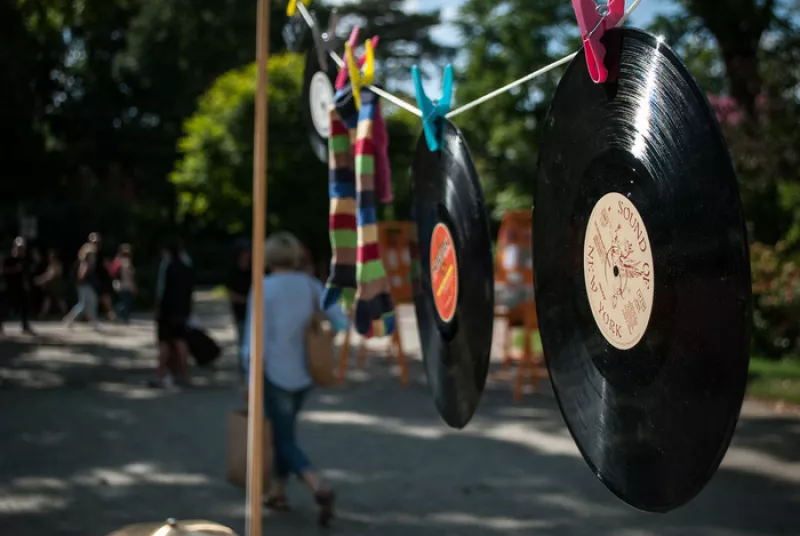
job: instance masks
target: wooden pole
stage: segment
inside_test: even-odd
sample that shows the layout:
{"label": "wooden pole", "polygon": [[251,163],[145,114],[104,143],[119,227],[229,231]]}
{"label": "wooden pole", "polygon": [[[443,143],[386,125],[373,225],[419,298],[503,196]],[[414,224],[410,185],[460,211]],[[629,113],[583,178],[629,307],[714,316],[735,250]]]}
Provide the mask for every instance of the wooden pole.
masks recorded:
{"label": "wooden pole", "polygon": [[268,84],[269,30],[269,0],[257,0],[257,46],[256,54],[257,82],[255,96],[254,155],[253,192],[252,269],[253,305],[250,330],[251,342],[248,414],[248,462],[246,535],[253,536],[262,536],[262,511],[264,451],[264,403],[263,390],[264,378],[263,327],[264,323],[263,288],[265,261],[265,240],[267,208]]}

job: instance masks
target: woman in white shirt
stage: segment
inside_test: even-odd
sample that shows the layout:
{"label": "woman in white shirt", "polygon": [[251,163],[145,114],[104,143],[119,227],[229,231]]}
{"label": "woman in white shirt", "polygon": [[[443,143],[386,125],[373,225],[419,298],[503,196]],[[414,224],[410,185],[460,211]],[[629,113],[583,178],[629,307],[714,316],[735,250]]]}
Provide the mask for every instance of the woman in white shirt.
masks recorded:
{"label": "woman in white shirt", "polygon": [[[270,274],[264,278],[264,300],[261,305],[264,311],[264,363],[265,381],[264,386],[265,412],[271,422],[274,453],[275,484],[266,500],[267,507],[280,511],[289,511],[289,506],[286,497],[286,487],[289,475],[295,474],[310,488],[319,507],[319,523],[326,526],[333,516],[334,494],[323,482],[298,444],[295,432],[298,415],[314,383],[307,370],[305,331],[315,311],[315,303],[320,303],[322,284],[302,270],[303,247],[291,233],[282,232],[270,236],[266,244],[266,267]],[[248,302],[248,314],[242,364],[245,374],[249,378],[249,334],[252,315],[253,299],[251,292]],[[340,306],[336,305],[325,312],[336,330],[340,331],[348,328],[348,320]]]}

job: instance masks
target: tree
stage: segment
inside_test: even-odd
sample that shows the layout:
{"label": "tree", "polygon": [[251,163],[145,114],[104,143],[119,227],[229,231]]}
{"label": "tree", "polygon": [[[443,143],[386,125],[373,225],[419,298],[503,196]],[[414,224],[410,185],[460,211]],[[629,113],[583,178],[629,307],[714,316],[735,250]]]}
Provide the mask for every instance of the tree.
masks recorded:
{"label": "tree", "polygon": [[[459,103],[468,102],[523,76],[555,60],[564,50],[563,41],[577,34],[577,25],[570,33],[558,35],[559,24],[574,20],[571,4],[560,0],[544,0],[535,4],[522,0],[467,0],[460,13],[458,23],[465,40],[468,59],[466,67],[458,73],[456,98]],[[467,138],[481,178],[488,202],[497,220],[509,209],[531,207],[533,182],[538,156],[537,150],[543,120],[560,75],[557,70],[528,84],[494,99],[457,117],[456,121]]]}
{"label": "tree", "polygon": [[[178,193],[179,217],[187,221],[194,232],[222,231],[226,234],[249,233],[252,205],[253,122],[256,69],[254,64],[221,75],[198,101],[197,111],[184,123],[184,133],[179,142],[180,159],[170,177]],[[300,125],[303,58],[293,53],[270,57],[269,75],[268,230],[288,229],[304,241],[316,255],[325,256],[328,251],[328,195],[326,166],[319,162],[311,151],[304,128]],[[398,217],[409,217],[408,172],[413,154],[411,149],[416,141],[416,118],[402,112],[387,118],[390,140],[390,155]]]}
{"label": "tree", "polygon": [[670,34],[672,44],[685,35],[709,33],[716,41],[724,65],[730,94],[750,118],[755,118],[757,111],[757,100],[763,85],[763,72],[760,66],[760,54],[763,36],[770,30],[791,29],[791,17],[780,17],[777,12],[781,8],[785,8],[791,13],[791,0],[728,0],[722,9],[719,0],[679,0],[686,13],[670,17],[671,22],[662,17],[658,24],[663,27],[670,25],[683,30]]}
{"label": "tree", "polygon": [[1,2],[0,7],[0,72],[0,119],[5,131],[11,133],[11,145],[0,153],[0,205],[23,201],[57,185],[57,160],[53,154],[50,109],[53,98],[61,88],[60,81],[52,76],[62,61],[65,48],[60,33],[66,14],[61,3],[30,0],[22,0],[17,2]]}
{"label": "tree", "polygon": [[382,74],[385,79],[394,83],[410,79],[410,69],[413,64],[428,62],[441,63],[443,59],[451,58],[455,52],[452,48],[436,43],[431,34],[433,28],[441,23],[441,17],[439,11],[420,13],[409,12],[403,0],[350,0],[337,7],[341,24],[337,35],[347,36],[353,26],[359,25],[361,29],[361,41],[376,34],[380,37],[380,43],[375,55],[383,69]]}

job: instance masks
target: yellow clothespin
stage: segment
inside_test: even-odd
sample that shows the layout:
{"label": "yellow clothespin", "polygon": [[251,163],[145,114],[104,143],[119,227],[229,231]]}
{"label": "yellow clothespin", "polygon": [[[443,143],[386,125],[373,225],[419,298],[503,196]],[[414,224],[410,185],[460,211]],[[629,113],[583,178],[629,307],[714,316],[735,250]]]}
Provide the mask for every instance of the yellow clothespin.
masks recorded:
{"label": "yellow clothespin", "polygon": [[356,109],[360,109],[360,89],[373,83],[374,79],[374,51],[371,39],[365,42],[365,49],[364,74],[362,75],[355,60],[352,47],[349,42],[345,43],[345,48],[349,77]]}
{"label": "yellow clothespin", "polygon": [[[298,0],[289,0],[286,12],[287,16],[291,17],[295,15]],[[302,2],[306,7],[309,6],[311,0],[302,0]]]}

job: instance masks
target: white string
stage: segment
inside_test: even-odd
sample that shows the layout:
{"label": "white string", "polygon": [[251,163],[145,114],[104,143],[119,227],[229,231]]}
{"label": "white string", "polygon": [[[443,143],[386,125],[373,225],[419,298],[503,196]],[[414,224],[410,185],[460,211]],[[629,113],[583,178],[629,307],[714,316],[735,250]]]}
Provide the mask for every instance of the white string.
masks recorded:
{"label": "white string", "polygon": [[[392,103],[419,117],[422,117],[422,112],[417,108],[398,97],[373,85],[365,86],[374,93]],[[297,7],[300,13],[308,25],[310,29],[314,30],[315,24],[313,19],[301,0],[298,0]],[[341,57],[333,50],[329,50],[329,55],[338,66],[340,68],[344,68],[345,63]]]}
{"label": "white string", "polygon": [[[449,119],[454,117],[534,79],[543,75],[571,61],[578,55],[579,50],[521,78],[449,112],[445,117]],[[368,85],[367,88],[379,96],[417,116],[422,118],[422,111],[398,97],[373,85]],[[315,27],[315,22],[301,0],[297,1],[297,8],[311,30]],[[633,4],[626,11],[616,26],[622,26],[639,5],[642,0],[634,0]],[[343,60],[334,50],[329,50],[329,55],[341,69],[346,65]]]}
{"label": "white string", "polygon": [[[536,78],[564,64],[569,62],[578,55],[578,51],[556,61],[536,71],[472,101],[448,113],[445,117],[449,119],[471,109]],[[624,23],[638,6],[642,0],[634,0],[634,2],[616,25],[618,27]]]}

